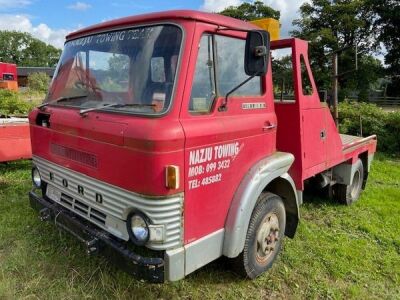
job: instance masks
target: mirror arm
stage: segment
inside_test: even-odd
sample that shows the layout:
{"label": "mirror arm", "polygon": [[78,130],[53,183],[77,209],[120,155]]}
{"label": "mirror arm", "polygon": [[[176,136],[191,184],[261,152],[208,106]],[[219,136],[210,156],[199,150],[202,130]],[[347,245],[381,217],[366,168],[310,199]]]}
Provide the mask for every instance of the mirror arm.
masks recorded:
{"label": "mirror arm", "polygon": [[230,95],[241,87],[256,76],[259,74],[255,74],[249,77],[241,83],[236,86],[228,92],[225,96],[224,100],[220,106],[219,105],[218,111],[222,112],[227,110],[228,98]]}

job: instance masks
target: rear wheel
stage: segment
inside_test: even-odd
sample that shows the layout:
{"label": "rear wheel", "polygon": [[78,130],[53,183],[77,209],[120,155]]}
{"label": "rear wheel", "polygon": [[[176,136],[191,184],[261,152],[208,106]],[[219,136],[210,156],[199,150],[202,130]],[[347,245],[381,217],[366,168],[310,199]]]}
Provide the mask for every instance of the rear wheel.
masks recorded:
{"label": "rear wheel", "polygon": [[342,204],[346,205],[350,205],[358,200],[360,196],[362,189],[363,182],[364,176],[364,171],[362,162],[359,158],[355,165],[355,170],[352,176],[351,183],[350,185],[340,184],[335,184],[333,187],[333,192],[335,200]]}
{"label": "rear wheel", "polygon": [[236,271],[245,276],[252,279],[255,278],[270,268],[275,260],[280,250],[285,230],[286,217],[284,205],[280,197],[271,193],[262,193],[259,198],[256,206],[253,211],[250,221],[246,237],[244,248],[241,254],[235,260]]}

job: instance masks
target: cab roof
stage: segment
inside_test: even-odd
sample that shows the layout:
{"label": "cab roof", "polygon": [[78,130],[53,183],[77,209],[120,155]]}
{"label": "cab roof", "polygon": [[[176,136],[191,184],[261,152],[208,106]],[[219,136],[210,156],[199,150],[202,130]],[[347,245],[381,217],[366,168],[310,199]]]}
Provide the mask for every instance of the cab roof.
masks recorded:
{"label": "cab roof", "polygon": [[249,30],[260,29],[257,27],[247,22],[214,13],[209,13],[191,10],[171,10],[169,11],[159,12],[125,17],[101,23],[87,27],[71,33],[65,37],[69,40],[114,28],[122,27],[142,23],[162,21],[184,20],[190,20],[213,24],[237,30]]}

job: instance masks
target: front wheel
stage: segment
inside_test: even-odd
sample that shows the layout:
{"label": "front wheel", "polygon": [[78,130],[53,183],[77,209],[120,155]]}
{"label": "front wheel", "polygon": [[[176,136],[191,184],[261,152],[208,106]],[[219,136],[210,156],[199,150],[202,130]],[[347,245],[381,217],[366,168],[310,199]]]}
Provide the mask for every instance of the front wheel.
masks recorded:
{"label": "front wheel", "polygon": [[284,205],[280,197],[271,193],[265,192],[260,195],[256,206],[253,211],[246,236],[244,248],[242,252],[235,260],[236,270],[241,274],[249,278],[254,279],[272,266],[280,250],[285,230],[286,218]]}

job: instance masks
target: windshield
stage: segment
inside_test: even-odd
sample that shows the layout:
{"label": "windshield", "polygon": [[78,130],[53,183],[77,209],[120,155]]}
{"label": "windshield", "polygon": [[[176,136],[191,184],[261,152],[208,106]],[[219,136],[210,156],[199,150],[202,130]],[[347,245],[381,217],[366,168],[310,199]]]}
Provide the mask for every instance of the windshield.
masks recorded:
{"label": "windshield", "polygon": [[161,114],[167,110],[171,101],[182,37],[182,32],[179,27],[172,25],[155,25],[97,34],[81,38],[67,42],[63,52],[46,99],[44,103],[85,109],[96,108],[109,111],[119,111],[143,114]]}

